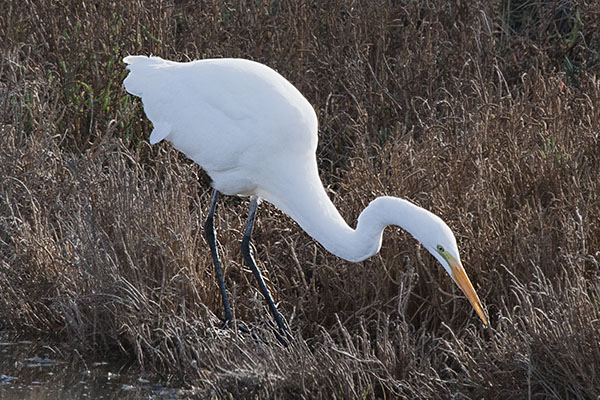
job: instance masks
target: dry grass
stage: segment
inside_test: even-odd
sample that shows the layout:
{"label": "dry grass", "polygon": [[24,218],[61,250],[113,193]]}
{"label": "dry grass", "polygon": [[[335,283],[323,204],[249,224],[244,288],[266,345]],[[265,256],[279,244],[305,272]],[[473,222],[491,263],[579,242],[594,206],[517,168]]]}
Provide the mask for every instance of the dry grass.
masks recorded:
{"label": "dry grass", "polygon": [[[455,2],[292,2],[275,1],[187,2],[60,2],[29,0],[0,6],[0,113],[0,318],[5,326],[67,342],[90,356],[128,357],[171,382],[199,387],[198,397],[270,398],[597,398],[600,394],[600,89],[598,77],[600,12],[593,2]],[[122,90],[122,55],[151,52],[172,59],[230,56],[251,58],[272,65],[297,86],[315,106],[321,123],[319,153],[321,174],[342,214],[352,223],[369,200],[380,194],[404,196],[441,215],[456,232],[463,260],[491,318],[491,328],[483,329],[466,301],[431,257],[401,230],[387,229],[381,254],[360,264],[349,264],[325,252],[290,220],[269,205],[261,209],[254,241],[271,288],[298,339],[288,348],[280,348],[270,332],[264,304],[238,250],[247,202],[231,198],[220,203],[216,224],[237,318],[251,326],[256,338],[219,328],[220,299],[202,226],[210,195],[207,176],[166,144],[149,148],[146,139],[150,130],[139,103]]]}

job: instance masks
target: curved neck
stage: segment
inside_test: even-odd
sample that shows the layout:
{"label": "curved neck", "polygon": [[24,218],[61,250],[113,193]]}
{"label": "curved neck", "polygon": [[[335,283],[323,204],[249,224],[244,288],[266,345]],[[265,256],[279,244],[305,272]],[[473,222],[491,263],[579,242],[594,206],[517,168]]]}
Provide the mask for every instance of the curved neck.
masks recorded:
{"label": "curved neck", "polygon": [[362,212],[359,217],[356,229],[351,228],[341,216],[327,195],[315,167],[313,171],[305,171],[301,179],[292,179],[293,185],[284,185],[287,189],[285,193],[279,193],[272,188],[263,191],[258,195],[265,199],[287,214],[297,222],[305,232],[315,239],[332,254],[352,262],[358,262],[370,257],[380,251],[383,231],[387,225],[397,225],[404,229],[417,238],[421,237],[419,217],[423,213],[430,214],[429,212],[406,200],[393,197],[380,197],[372,201]]}

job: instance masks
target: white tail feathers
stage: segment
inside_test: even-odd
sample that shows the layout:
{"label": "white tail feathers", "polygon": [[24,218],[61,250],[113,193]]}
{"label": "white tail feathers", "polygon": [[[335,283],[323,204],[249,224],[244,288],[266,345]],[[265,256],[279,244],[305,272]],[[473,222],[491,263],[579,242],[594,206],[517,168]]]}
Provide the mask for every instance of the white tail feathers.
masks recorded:
{"label": "white tail feathers", "polygon": [[137,55],[132,57],[131,55],[124,58],[123,63],[128,64],[127,68],[130,72],[123,83],[128,93],[141,97],[143,95],[144,89],[148,84],[154,74],[154,69],[165,63],[165,60],[159,57]]}
{"label": "white tail feathers", "polygon": [[143,97],[145,111],[154,126],[154,128],[150,136],[150,143],[154,144],[159,142],[166,138],[171,132],[171,124],[162,120],[158,111],[156,91],[157,92],[155,83],[161,81],[159,76],[160,68],[168,63],[159,57],[135,55],[137,56],[128,56],[123,59],[124,63],[128,64],[127,69],[130,71],[124,82],[125,89],[131,94],[139,97]]}

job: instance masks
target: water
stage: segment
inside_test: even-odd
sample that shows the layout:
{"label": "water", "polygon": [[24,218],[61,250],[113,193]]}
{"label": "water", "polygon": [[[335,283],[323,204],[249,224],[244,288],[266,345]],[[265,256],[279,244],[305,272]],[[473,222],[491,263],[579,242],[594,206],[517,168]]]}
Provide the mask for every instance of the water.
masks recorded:
{"label": "water", "polygon": [[12,340],[6,335],[0,335],[0,400],[26,400],[59,399],[63,400],[88,399],[122,399],[126,400],[149,399],[176,399],[187,398],[191,393],[187,391],[163,387],[159,383],[149,381],[136,372],[117,365],[105,362],[98,362],[87,365],[83,362],[77,362],[75,366],[60,360],[67,357],[61,357],[56,348],[43,343],[21,340]]}

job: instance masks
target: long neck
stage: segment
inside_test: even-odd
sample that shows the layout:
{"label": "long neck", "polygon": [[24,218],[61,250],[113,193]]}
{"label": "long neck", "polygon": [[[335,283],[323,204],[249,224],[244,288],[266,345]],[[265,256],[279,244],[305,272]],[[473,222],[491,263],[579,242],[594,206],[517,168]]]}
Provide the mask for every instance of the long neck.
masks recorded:
{"label": "long neck", "polygon": [[285,192],[273,188],[260,194],[261,196],[287,214],[297,222],[303,230],[316,240],[332,254],[352,262],[358,262],[370,257],[380,250],[383,230],[388,225],[396,225],[406,230],[417,238],[421,235],[418,216],[423,212],[429,214],[429,212],[403,199],[392,197],[380,197],[372,201],[359,216],[356,230],[351,228],[341,216],[327,195],[319,178],[315,167],[313,171],[305,171],[300,179],[287,180]]}

